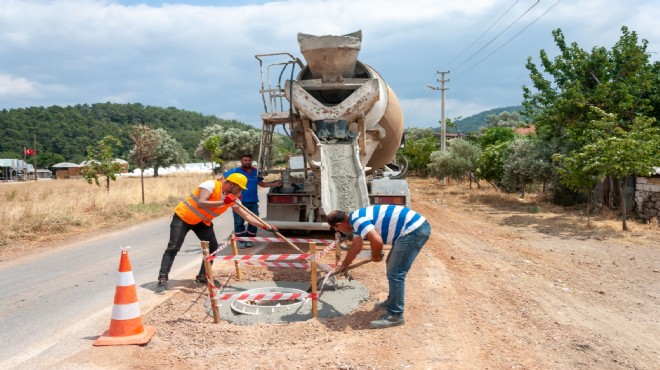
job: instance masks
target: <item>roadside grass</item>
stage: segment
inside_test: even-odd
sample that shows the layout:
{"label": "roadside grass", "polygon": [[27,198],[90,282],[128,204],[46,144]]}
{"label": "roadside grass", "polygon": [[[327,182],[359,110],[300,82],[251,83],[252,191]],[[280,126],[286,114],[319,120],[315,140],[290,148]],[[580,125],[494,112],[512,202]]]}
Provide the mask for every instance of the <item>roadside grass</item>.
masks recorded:
{"label": "roadside grass", "polygon": [[0,183],[0,199],[2,203],[0,210],[0,251],[10,248],[22,249],[35,242],[45,242],[64,239],[76,234],[92,232],[101,229],[126,225],[151,219],[170,214],[182,197],[191,191],[204,180],[212,178],[210,174],[193,174],[187,173],[144,178],[145,204],[142,204],[140,178],[131,178],[121,177],[111,183],[109,192],[103,186],[91,185],[80,179],[31,181],[12,183]]}

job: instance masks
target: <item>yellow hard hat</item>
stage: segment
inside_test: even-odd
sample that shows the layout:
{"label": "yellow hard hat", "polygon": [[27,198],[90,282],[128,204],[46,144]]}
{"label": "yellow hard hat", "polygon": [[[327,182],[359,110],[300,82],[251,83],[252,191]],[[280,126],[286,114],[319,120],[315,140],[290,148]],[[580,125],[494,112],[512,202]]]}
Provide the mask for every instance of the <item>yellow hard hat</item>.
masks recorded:
{"label": "yellow hard hat", "polygon": [[238,173],[232,173],[225,179],[239,186],[242,190],[247,190],[247,178],[245,175]]}

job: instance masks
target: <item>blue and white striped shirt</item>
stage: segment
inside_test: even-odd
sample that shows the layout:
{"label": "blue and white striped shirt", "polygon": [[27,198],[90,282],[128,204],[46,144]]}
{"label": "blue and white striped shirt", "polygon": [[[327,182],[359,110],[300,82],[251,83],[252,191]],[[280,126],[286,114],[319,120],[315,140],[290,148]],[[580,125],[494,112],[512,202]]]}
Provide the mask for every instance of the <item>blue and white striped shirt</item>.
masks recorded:
{"label": "blue and white striped shirt", "polygon": [[407,234],[413,231],[423,224],[426,220],[424,217],[408,208],[402,206],[388,205],[376,205],[360,209],[350,213],[349,222],[354,234],[364,238],[368,232],[375,228],[380,235],[384,244],[393,245],[399,237]]}

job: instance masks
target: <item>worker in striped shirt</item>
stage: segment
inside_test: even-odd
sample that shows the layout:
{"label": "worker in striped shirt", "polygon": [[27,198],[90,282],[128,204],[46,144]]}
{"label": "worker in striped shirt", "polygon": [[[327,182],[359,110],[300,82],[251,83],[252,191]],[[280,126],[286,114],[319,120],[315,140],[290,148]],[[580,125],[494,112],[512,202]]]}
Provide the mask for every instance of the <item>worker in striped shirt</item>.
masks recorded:
{"label": "worker in striped shirt", "polygon": [[375,205],[349,212],[336,210],[327,215],[327,222],[333,230],[348,234],[353,234],[353,242],[340,266],[336,268],[335,273],[339,273],[349,266],[363,247],[363,243],[365,239],[370,242],[372,261],[377,262],[382,261],[382,251],[384,243],[392,246],[386,260],[386,268],[389,285],[388,298],[384,301],[377,303],[375,308],[386,309],[387,313],[378,320],[370,322],[373,328],[382,328],[404,324],[404,303],[405,281],[406,275],[422,247],[429,239],[431,230],[430,225],[425,218],[418,213],[406,207],[391,205]]}

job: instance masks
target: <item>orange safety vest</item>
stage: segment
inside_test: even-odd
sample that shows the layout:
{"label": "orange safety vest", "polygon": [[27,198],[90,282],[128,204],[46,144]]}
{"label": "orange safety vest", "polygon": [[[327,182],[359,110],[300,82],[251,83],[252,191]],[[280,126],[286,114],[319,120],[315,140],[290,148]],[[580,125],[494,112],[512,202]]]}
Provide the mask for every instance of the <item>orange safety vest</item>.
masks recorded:
{"label": "orange safety vest", "polygon": [[[224,204],[222,206],[210,208],[200,208],[197,203],[199,195],[200,188],[198,187],[180,202],[175,209],[175,213],[185,222],[191,225],[193,225],[203,221],[206,225],[211,225],[212,220],[226,211],[234,203]],[[214,189],[208,200],[213,201],[217,201],[224,200],[225,195],[222,192],[222,182],[215,180],[215,185]]]}

